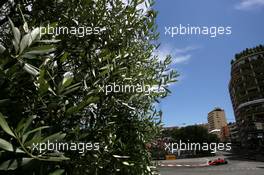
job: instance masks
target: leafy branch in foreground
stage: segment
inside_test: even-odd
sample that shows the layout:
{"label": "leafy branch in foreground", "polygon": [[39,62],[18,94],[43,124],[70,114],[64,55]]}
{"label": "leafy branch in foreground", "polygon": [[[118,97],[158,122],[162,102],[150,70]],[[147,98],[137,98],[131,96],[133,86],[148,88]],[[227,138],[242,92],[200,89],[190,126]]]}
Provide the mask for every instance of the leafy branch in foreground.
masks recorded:
{"label": "leafy branch in foreground", "polygon": [[[57,151],[41,153],[32,146],[40,143],[45,144],[47,141],[52,142],[57,142],[63,140],[66,134],[62,133],[61,131],[44,137],[43,131],[51,128],[48,126],[42,126],[31,128],[37,115],[32,115],[27,118],[22,118],[17,124],[16,128],[11,128],[6,120],[4,115],[0,111],[0,126],[4,132],[3,134],[4,138],[0,138],[0,150],[1,148],[0,157],[0,170],[14,170],[31,162],[36,160],[41,161],[59,162],[65,160],[70,160],[61,153]],[[15,54],[10,54],[13,50],[12,48],[7,50],[4,46],[0,45],[0,64],[1,62],[0,68],[1,78],[4,77],[11,79],[20,72],[16,69],[20,67],[29,74],[37,79],[35,82],[38,83],[37,87],[40,92],[46,89],[54,93],[52,89],[44,83],[46,83],[42,76],[43,71],[27,62],[25,59],[38,59],[39,56],[47,55],[54,51],[55,47],[52,45],[42,45],[35,47],[30,46],[39,39],[39,28],[36,28],[31,31],[27,28],[27,24],[23,26],[26,33],[22,38],[21,33],[17,27],[15,27],[11,19],[9,19],[10,25],[13,33],[14,39],[12,40],[14,51]],[[0,99],[0,107],[3,107],[6,103],[10,103],[11,99]],[[66,80],[65,80],[68,86],[70,83]]]}
{"label": "leafy branch in foreground", "polygon": [[[18,121],[24,118],[23,123],[27,121],[28,116],[34,116],[31,126],[32,129],[44,126],[52,126],[41,130],[42,134],[46,136],[58,132],[66,133],[65,142],[100,143],[100,149],[96,151],[87,151],[81,154],[75,151],[65,151],[65,156],[70,158],[70,161],[54,162],[48,165],[46,160],[37,165],[28,167],[27,172],[16,170],[20,174],[48,174],[59,166],[57,172],[61,172],[61,167],[67,174],[78,175],[88,174],[86,175],[103,174],[120,175],[124,174],[135,175],[143,174],[152,175],[151,157],[146,145],[152,142],[161,127],[161,113],[157,107],[158,102],[170,94],[169,85],[175,81],[178,74],[170,69],[171,57],[160,58],[154,54],[158,46],[155,19],[158,13],[151,9],[154,1],[148,0],[147,13],[138,7],[145,3],[141,0],[132,0],[125,3],[121,0],[106,0],[94,1],[90,0],[70,1],[29,1],[21,4],[21,10],[14,16],[10,16],[18,27],[10,30],[15,36],[10,39],[9,35],[0,30],[0,36],[4,35],[8,39],[0,48],[0,111],[4,116],[13,133],[18,125]],[[33,30],[37,33],[39,29],[26,30],[27,25],[23,25],[18,17],[21,12],[26,13],[24,21],[28,21],[29,26],[45,26],[55,24],[69,28],[83,26],[97,27],[103,30],[96,34],[86,35],[82,37],[72,34],[60,34],[53,36],[43,35],[44,42],[40,42],[36,39],[31,42]],[[107,94],[99,90],[99,86],[105,86],[112,83],[120,85],[148,85],[158,91],[142,92],[116,93],[112,92]],[[6,138],[2,133],[0,137],[17,146],[23,151],[17,141]],[[51,37],[61,42],[46,43]],[[38,132],[29,135],[26,142],[32,138]],[[15,10],[20,8],[16,6]]]}
{"label": "leafy branch in foreground", "polygon": [[63,153],[55,152],[52,154],[45,152],[40,154],[38,151],[34,151],[34,147],[32,147],[33,144],[44,143],[48,140],[51,142],[60,141],[66,136],[60,132],[47,137],[42,137],[41,130],[49,128],[48,126],[43,126],[30,130],[29,130],[31,122],[33,121],[33,115],[26,120],[21,120],[18,125],[15,129],[11,129],[7,123],[1,112],[0,115],[0,125],[3,130],[7,134],[13,138],[9,139],[13,142],[11,143],[5,139],[0,138],[0,148],[4,150],[4,153],[2,150],[1,156],[4,156],[5,152],[10,155],[11,154],[19,154],[19,159],[23,159],[21,160],[19,165],[17,165],[15,159],[8,160],[4,162],[0,165],[0,170],[7,170],[17,168],[12,164],[6,163],[12,160],[15,165],[20,166],[31,161],[31,160],[36,159],[42,161],[57,161],[68,160],[68,158],[63,156]]}

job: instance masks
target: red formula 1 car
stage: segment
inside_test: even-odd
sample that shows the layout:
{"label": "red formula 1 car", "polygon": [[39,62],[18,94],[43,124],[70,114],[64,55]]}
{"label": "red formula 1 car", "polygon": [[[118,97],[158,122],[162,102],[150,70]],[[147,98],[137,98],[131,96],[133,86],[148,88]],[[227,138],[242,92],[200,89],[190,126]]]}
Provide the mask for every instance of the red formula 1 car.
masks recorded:
{"label": "red formula 1 car", "polygon": [[211,160],[207,163],[209,164],[207,165],[221,165],[229,163],[224,159],[222,158],[217,158],[219,159]]}

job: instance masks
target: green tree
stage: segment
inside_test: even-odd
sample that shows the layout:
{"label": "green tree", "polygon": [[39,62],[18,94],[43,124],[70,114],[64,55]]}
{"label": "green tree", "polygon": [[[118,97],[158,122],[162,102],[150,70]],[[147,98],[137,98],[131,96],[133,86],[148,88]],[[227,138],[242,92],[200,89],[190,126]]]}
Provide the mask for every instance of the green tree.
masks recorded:
{"label": "green tree", "polygon": [[[188,126],[179,128],[175,128],[171,130],[166,130],[162,132],[162,136],[165,137],[170,138],[172,141],[173,142],[179,143],[180,139],[183,143],[201,143],[199,144],[205,143],[209,143],[207,144],[214,143],[219,143],[219,138],[214,134],[208,133],[208,130],[202,126],[192,125],[193,126]],[[204,155],[211,154],[210,151],[197,151],[198,154]]]}
{"label": "green tree", "polygon": [[194,125],[190,125],[192,126],[189,126],[178,128],[173,129],[169,131],[165,130],[164,132],[163,130],[163,137],[171,137],[174,141],[181,140],[184,142],[191,142],[198,143],[209,142],[207,143],[215,142],[219,142],[219,140],[215,134],[210,134],[207,129],[201,126]]}
{"label": "green tree", "polygon": [[[143,1],[134,0],[125,3],[121,0],[84,0],[74,1],[67,0],[61,1],[17,1],[13,4],[4,4],[14,10],[8,14],[14,22],[9,32],[3,31],[0,35],[4,38],[1,45],[0,68],[0,111],[4,116],[12,132],[16,132],[16,127],[24,124],[28,117],[32,118],[30,128],[49,127],[41,130],[41,134],[46,137],[55,133],[59,133],[54,139],[60,138],[65,142],[83,142],[100,143],[100,151],[88,151],[81,154],[76,151],[68,151],[62,152],[71,159],[60,162],[37,160],[36,167],[41,167],[28,169],[25,174],[47,174],[58,168],[57,172],[62,173],[63,169],[70,174],[151,174],[151,161],[149,153],[146,148],[146,144],[150,142],[160,130],[160,112],[156,111],[155,104],[168,95],[168,84],[174,82],[177,75],[175,71],[169,71],[168,67],[171,62],[170,55],[162,61],[154,53],[158,46],[155,19],[158,13],[153,10],[144,11],[138,7]],[[46,25],[70,27],[96,26],[104,30],[97,34],[86,35],[82,37],[74,35],[59,35],[54,38],[60,42],[51,41],[51,35],[46,35],[41,38],[46,42],[41,42],[37,39],[32,41],[32,32],[37,30],[37,26],[48,26]],[[141,92],[119,93],[107,93],[100,91],[100,87],[112,84],[149,85],[154,88],[164,89],[164,91],[152,91],[148,94]],[[12,140],[6,133],[1,133],[1,137],[13,144]],[[39,132],[31,138],[39,138]],[[150,1],[148,8],[152,6],[154,2]],[[65,138],[59,135],[63,133],[67,134]],[[17,144],[16,147],[20,148],[21,144]],[[14,158],[19,156],[16,152]],[[35,30],[31,27],[26,26],[35,26]]]}

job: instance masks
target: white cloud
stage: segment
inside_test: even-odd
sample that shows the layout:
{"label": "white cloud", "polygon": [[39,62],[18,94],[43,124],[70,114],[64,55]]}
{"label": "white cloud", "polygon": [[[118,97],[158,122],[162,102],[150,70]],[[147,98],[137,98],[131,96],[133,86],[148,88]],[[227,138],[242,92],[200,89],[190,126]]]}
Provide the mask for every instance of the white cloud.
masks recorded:
{"label": "white cloud", "polygon": [[191,58],[191,56],[189,53],[188,55],[176,56],[176,57],[173,62],[175,64],[184,63],[188,62]]}
{"label": "white cloud", "polygon": [[[156,55],[157,55],[159,60],[163,62],[167,55],[171,55],[172,59],[171,69],[172,67],[174,70],[173,66],[181,64],[185,64],[189,62],[192,57],[192,53],[191,52],[195,50],[200,48],[201,47],[189,46],[181,48],[175,48],[170,45],[167,44],[158,48],[158,50],[153,54]],[[171,88],[173,85],[178,84],[183,81],[186,77],[185,73],[181,72],[179,77],[176,78],[178,82],[179,83],[174,83],[167,85]]]}
{"label": "white cloud", "polygon": [[158,55],[158,57],[160,60],[164,60],[168,54],[172,56],[172,64],[179,64],[186,63],[191,59],[192,55],[189,53],[192,51],[198,48],[199,47],[189,46],[182,48],[174,48],[169,45],[164,45],[166,46],[161,47],[156,51],[155,55]]}
{"label": "white cloud", "polygon": [[264,7],[264,0],[241,0],[241,2],[235,6],[236,9],[241,10],[249,10],[257,8]]}
{"label": "white cloud", "polygon": [[179,48],[174,49],[175,52],[179,54],[188,52],[194,50],[198,49],[198,47],[191,46],[187,46],[187,47],[179,49]]}

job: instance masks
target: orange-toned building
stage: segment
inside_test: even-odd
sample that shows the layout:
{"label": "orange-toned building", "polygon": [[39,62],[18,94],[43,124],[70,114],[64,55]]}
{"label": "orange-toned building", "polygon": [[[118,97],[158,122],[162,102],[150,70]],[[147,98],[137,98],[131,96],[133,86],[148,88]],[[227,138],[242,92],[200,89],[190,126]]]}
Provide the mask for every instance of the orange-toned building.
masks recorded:
{"label": "orange-toned building", "polygon": [[230,133],[229,128],[226,124],[226,126],[224,126],[221,128],[220,139],[222,142],[229,142],[230,140]]}

